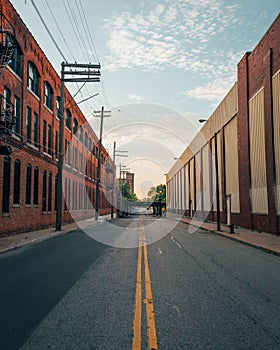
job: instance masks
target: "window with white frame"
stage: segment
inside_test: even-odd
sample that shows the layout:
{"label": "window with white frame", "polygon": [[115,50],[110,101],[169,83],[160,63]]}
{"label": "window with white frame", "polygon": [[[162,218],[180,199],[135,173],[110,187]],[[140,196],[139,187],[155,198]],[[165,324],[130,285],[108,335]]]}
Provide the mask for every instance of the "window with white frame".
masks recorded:
{"label": "window with white frame", "polygon": [[38,96],[39,96],[39,75],[38,71],[36,67],[32,62],[28,62],[28,88]]}
{"label": "window with white frame", "polygon": [[46,80],[44,83],[44,103],[52,112],[53,108],[53,91],[51,86]]}

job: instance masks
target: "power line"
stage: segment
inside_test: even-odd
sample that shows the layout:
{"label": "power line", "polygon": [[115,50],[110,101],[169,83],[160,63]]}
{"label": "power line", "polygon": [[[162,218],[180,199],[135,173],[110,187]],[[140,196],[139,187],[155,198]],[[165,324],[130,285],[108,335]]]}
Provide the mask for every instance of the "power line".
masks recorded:
{"label": "power line", "polygon": [[[73,28],[73,31],[76,38],[79,46],[83,53],[85,60],[86,58],[84,48],[89,48],[88,52],[93,51],[98,61],[98,56],[90,30],[88,24],[82,4],[81,0],[79,0],[80,8],[76,0],[75,1],[84,32],[87,40],[87,45],[81,32],[77,18],[73,9],[70,5],[69,0],[63,0],[64,7],[65,7],[68,18]],[[66,58],[48,27],[39,10],[33,0],[31,2],[38,15],[50,37],[65,62],[67,62]],[[75,60],[74,56],[56,19],[53,12],[48,4],[47,0],[45,0],[47,6],[50,13],[61,36],[71,56]],[[103,80],[101,80],[100,90],[104,98],[104,102],[106,106],[109,106],[104,84]],[[80,92],[83,87],[82,85],[74,95],[73,98]],[[85,20],[83,22],[82,16]],[[83,47],[81,44],[82,41]]]}
{"label": "power line", "polygon": [[82,4],[81,0],[79,0],[80,4],[83,14],[83,17],[84,15],[86,25],[90,39],[91,44],[97,60],[97,62],[101,62],[100,61],[98,57],[97,52],[94,42],[94,41],[92,37],[91,32],[89,29],[88,22],[86,18],[84,10]]}
{"label": "power line", "polygon": [[[78,5],[77,0],[75,0],[75,3],[78,11],[79,17],[81,21],[83,29],[84,29],[85,35],[89,48],[89,54],[91,54],[93,58],[94,57],[94,53],[91,47],[91,44],[90,39],[88,35],[88,32],[85,25],[87,25],[86,17],[84,16],[84,20],[81,13],[81,11]],[[84,14],[84,12],[82,13]]]}
{"label": "power line", "polygon": [[[83,40],[83,38],[79,29],[76,18],[70,5],[68,0],[63,0],[64,6],[66,10],[66,13],[68,17],[72,27],[79,46],[81,51],[83,55],[85,60],[87,60],[87,58],[85,55],[85,54],[84,50],[86,46]],[[82,43],[84,45],[81,45],[81,41]]]}
{"label": "power line", "polygon": [[73,60],[75,61],[74,55],[73,54],[68,44],[60,27],[55,17],[51,8],[48,3],[48,0],[45,0],[45,2],[48,8],[49,12],[50,12],[53,19],[60,34],[63,39],[64,42]]}
{"label": "power line", "polygon": [[41,21],[43,24],[50,37],[60,54],[64,60],[66,63],[67,61],[67,60],[58,45],[50,31],[39,10],[33,0],[30,0]]}
{"label": "power line", "polygon": [[[83,50],[83,48],[80,42],[80,38],[75,29],[75,23],[73,23],[72,19],[70,14],[66,3],[65,4],[65,0],[63,0],[63,2],[66,12],[68,18],[71,25],[73,29],[73,31],[79,46],[82,53],[84,53]],[[85,56],[84,57],[85,59]]]}

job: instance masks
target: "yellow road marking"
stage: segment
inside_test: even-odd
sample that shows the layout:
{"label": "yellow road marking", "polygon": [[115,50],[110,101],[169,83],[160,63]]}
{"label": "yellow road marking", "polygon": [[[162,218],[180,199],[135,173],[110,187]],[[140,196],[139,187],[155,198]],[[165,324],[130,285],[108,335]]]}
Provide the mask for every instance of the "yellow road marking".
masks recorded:
{"label": "yellow road marking", "polygon": [[137,269],[135,302],[134,315],[133,331],[134,333],[133,337],[132,350],[141,350],[141,325],[142,303],[142,248],[144,252],[145,287],[146,291],[146,297],[145,301],[146,305],[147,331],[148,350],[156,350],[158,349],[155,323],[151,284],[148,260],[147,248],[146,241],[144,233],[144,226],[143,219],[144,218],[140,217],[140,231],[139,235],[138,256]]}
{"label": "yellow road marking", "polygon": [[142,244],[143,230],[140,228],[138,251],[137,276],[136,281],[135,309],[134,307],[134,319],[133,328],[134,334],[133,339],[132,350],[141,350],[141,323],[142,301]]}
{"label": "yellow road marking", "polygon": [[154,310],[152,294],[150,275],[148,262],[148,258],[146,241],[145,237],[143,237],[144,241],[143,247],[144,251],[144,256],[145,276],[146,298],[146,307],[147,327],[148,349],[151,350],[158,350],[156,331],[155,319],[154,314]]}

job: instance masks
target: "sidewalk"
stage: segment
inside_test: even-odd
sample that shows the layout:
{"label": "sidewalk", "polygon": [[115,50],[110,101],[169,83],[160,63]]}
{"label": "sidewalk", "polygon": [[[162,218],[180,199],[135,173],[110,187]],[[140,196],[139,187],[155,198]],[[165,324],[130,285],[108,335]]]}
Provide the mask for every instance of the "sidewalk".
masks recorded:
{"label": "sidewalk", "polygon": [[100,224],[105,220],[111,219],[111,214],[100,217],[96,222],[94,218],[84,220],[77,223],[73,223],[62,225],[61,231],[55,231],[55,227],[50,227],[46,229],[34,231],[2,237],[0,237],[0,254],[5,252],[19,248],[26,245],[45,240],[49,238],[63,235],[68,233],[77,229],[82,229],[94,225]]}
{"label": "sidewalk", "polygon": [[180,218],[179,221],[190,224],[192,220],[192,226],[199,227],[203,229],[239,242],[262,250],[266,252],[274,254],[280,256],[280,236],[275,236],[277,235],[262,232],[252,231],[248,229],[237,227],[234,228],[234,233],[230,234],[230,230],[228,226],[221,224],[221,231],[217,231],[217,224],[214,222],[202,222],[197,220],[193,220],[189,218]]}
{"label": "sidewalk", "polygon": [[[227,226],[221,224],[221,231],[217,231],[216,222],[204,222],[192,220],[189,218],[173,217],[172,219],[180,221],[189,224],[192,222],[192,226],[199,227],[203,229],[239,242],[262,250],[276,255],[280,256],[280,237],[267,233],[261,233],[238,227],[234,229],[235,234],[230,234]],[[81,228],[85,228],[93,225],[97,225],[106,220],[112,219],[110,215],[106,215],[98,218],[100,219],[96,222],[94,218],[81,221],[78,224],[74,223],[62,225],[62,231],[55,231],[55,227],[47,228],[47,229],[12,235],[0,238],[0,254],[32,243],[42,241],[51,237],[59,236]]]}

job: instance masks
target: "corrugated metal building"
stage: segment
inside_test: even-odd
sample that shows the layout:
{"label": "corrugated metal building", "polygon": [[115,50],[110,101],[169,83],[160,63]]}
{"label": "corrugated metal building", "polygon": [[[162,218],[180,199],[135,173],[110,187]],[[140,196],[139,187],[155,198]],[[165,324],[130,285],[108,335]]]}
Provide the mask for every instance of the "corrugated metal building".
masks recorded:
{"label": "corrugated metal building", "polygon": [[229,223],[256,230],[260,230],[278,234],[279,230],[280,200],[280,70],[280,14],[256,47],[253,52],[247,52],[240,61],[237,68],[237,81],[174,165],[167,175],[167,190],[168,210],[182,215],[215,221],[219,220],[223,223]]}

